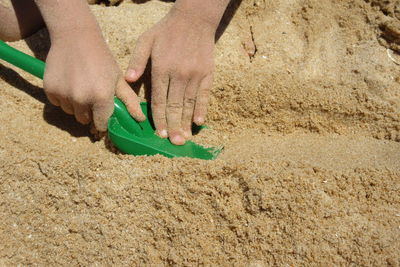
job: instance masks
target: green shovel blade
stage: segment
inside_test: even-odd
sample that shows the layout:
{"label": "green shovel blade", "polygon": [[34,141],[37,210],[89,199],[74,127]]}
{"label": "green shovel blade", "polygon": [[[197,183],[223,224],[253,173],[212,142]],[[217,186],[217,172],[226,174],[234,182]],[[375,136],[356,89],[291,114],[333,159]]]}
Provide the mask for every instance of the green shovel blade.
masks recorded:
{"label": "green shovel blade", "polygon": [[215,159],[221,150],[213,148],[205,148],[190,141],[186,142],[185,145],[179,146],[174,145],[167,139],[161,138],[155,134],[155,129],[151,122],[151,118],[148,107],[146,102],[142,102],[141,105],[142,110],[147,118],[144,122],[138,123],[131,117],[122,101],[116,98],[115,103],[114,112],[108,122],[108,134],[114,145],[122,151],[129,154],[140,155],[153,155],[160,154],[170,158],[175,157],[186,157],[197,158],[207,160]]}
{"label": "green shovel blade", "polygon": [[[154,127],[151,121],[151,113],[146,102],[141,103],[141,107],[147,119],[143,122],[138,122],[131,117],[124,104],[119,99],[115,98],[114,105],[114,111],[108,122],[108,130],[109,138],[116,147],[127,154],[138,155],[154,155],[159,154],[168,157],[184,157],[197,158],[207,160],[215,159],[221,151],[221,149],[211,148],[205,148],[188,140],[185,145],[179,146],[174,145],[167,139],[163,139],[156,135]],[[0,58],[32,74],[41,79],[43,79],[45,67],[45,63],[39,60],[9,46],[0,40]]]}

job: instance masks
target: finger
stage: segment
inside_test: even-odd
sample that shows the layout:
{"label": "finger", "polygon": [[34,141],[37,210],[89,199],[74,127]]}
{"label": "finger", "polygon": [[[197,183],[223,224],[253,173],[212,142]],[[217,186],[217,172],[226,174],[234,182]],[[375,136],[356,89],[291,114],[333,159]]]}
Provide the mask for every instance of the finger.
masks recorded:
{"label": "finger", "polygon": [[74,111],[73,107],[70,102],[66,99],[59,99],[60,103],[60,105],[63,111],[68,114],[71,115],[75,114],[74,113]]}
{"label": "finger", "polygon": [[200,80],[191,80],[188,85],[186,89],[185,94],[183,106],[182,119],[182,124],[183,134],[186,139],[191,137],[192,135],[192,125],[194,109],[196,102],[197,91],[198,91],[200,84]]}
{"label": "finger", "polygon": [[167,93],[168,89],[169,79],[168,75],[164,72],[153,68],[151,77],[152,81],[151,105],[153,121],[158,135],[163,138],[167,138],[168,136],[166,117],[166,109]]}
{"label": "finger", "polygon": [[84,125],[89,124],[87,123],[91,122],[91,111],[89,106],[78,103],[74,103],[73,105],[74,113],[76,120],[80,123]]}
{"label": "finger", "polygon": [[49,93],[46,92],[46,95],[50,103],[54,105],[55,106],[60,106],[60,102],[57,98],[56,95]]}
{"label": "finger", "polygon": [[185,142],[185,138],[183,137],[182,126],[182,121],[183,103],[185,91],[186,87],[188,83],[183,79],[172,77],[170,82],[168,94],[166,113],[167,122],[168,126],[168,133],[170,141],[174,144],[179,145],[183,145]]}
{"label": "finger", "polygon": [[145,69],[152,50],[153,42],[153,35],[148,33],[144,33],[139,38],[134,49],[133,54],[126,73],[125,76],[126,81],[131,82],[136,82],[143,74]]}
{"label": "finger", "polygon": [[102,100],[103,101],[97,101],[92,107],[92,115],[94,124],[96,129],[101,132],[105,132],[107,129],[107,123],[109,118],[112,114],[114,109],[114,104],[113,99],[111,96],[110,98]]}
{"label": "finger", "polygon": [[213,76],[214,75],[210,74],[207,76],[201,81],[199,89],[197,93],[196,103],[195,106],[193,118],[194,123],[198,125],[202,125],[204,122],[206,117],[207,111],[207,107],[209,99],[210,91],[212,86],[213,80]]}
{"label": "finger", "polygon": [[141,109],[140,105],[140,101],[138,97],[132,89],[127,83],[124,79],[120,79],[117,85],[116,94],[116,95],[125,105],[128,111],[133,118],[138,121],[142,121],[146,120],[146,118]]}

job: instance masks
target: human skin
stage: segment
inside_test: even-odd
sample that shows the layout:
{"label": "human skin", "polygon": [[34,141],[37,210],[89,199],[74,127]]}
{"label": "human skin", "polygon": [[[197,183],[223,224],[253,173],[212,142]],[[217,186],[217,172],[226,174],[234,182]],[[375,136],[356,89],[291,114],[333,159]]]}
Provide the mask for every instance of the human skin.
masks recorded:
{"label": "human skin", "polygon": [[209,95],[212,84],[214,63],[213,54],[216,31],[225,10],[231,0],[177,0],[174,6],[166,16],[149,30],[141,35],[137,42],[128,68],[124,78],[129,82],[136,82],[143,74],[148,62],[151,58],[152,68],[151,72],[152,80],[151,105],[153,118],[158,136],[165,138],[169,137],[170,141],[177,145],[183,145],[192,135],[191,126],[193,122],[200,126],[205,120]]}
{"label": "human skin", "polygon": [[[205,120],[209,93],[212,83],[214,39],[216,29],[230,0],[177,0],[174,6],[166,17],[139,38],[128,70],[125,77],[128,82],[136,82],[143,73],[148,60],[151,56],[152,62],[152,107],[154,120],[158,134],[165,138],[169,136],[172,143],[182,145],[191,135],[191,122],[201,125]],[[120,76],[118,67],[112,58],[94,19],[83,0],[35,0],[43,16],[49,30],[52,45],[48,58],[44,82],[45,91],[51,103],[60,106],[66,112],[74,115],[79,122],[87,123],[93,119],[98,130],[105,131],[108,117],[112,114],[112,97],[115,93],[126,105],[132,116],[139,121],[144,119],[137,97]],[[13,0],[28,3],[30,0]]]}
{"label": "human skin", "polygon": [[0,0],[0,39],[4,41],[14,41],[22,39],[29,36],[44,26],[44,22],[38,9],[33,0]]}
{"label": "human skin", "polygon": [[[51,42],[51,47],[46,60],[46,68],[44,78],[44,90],[50,102],[55,105],[60,107],[67,113],[75,116],[78,122],[86,124],[92,121],[98,131],[107,131],[107,122],[113,111],[114,105],[113,99],[115,95],[123,101],[131,115],[138,121],[143,121],[145,117],[140,108],[139,99],[124,79],[120,70],[106,44],[96,21],[85,0],[37,0],[33,2],[26,0],[20,0],[25,2],[25,8],[31,8],[31,13],[39,10],[48,29]],[[33,30],[33,28],[25,32],[15,28],[0,35],[6,40],[13,40],[23,37]],[[8,13],[8,24],[18,22],[17,9],[12,14]],[[33,23],[41,19],[36,14]],[[13,6],[17,7],[14,3],[21,1],[13,0]],[[25,13],[30,14],[26,9]]]}
{"label": "human skin", "polygon": [[[0,0],[0,39],[4,41],[16,41],[28,37],[37,31],[45,26],[44,22],[39,10],[35,4],[34,0]],[[88,3],[91,4],[98,2],[98,0],[87,0]]]}
{"label": "human skin", "polygon": [[44,89],[49,100],[53,104],[60,107],[67,113],[75,116],[80,123],[86,124],[93,120],[96,129],[100,131],[107,131],[107,119],[111,116],[114,107],[113,100],[114,94],[123,101],[131,115],[138,121],[143,121],[145,117],[140,108],[139,99],[123,78],[119,68],[106,44],[99,27],[85,0],[35,0],[49,31],[51,46],[46,62],[46,68],[44,78]]}

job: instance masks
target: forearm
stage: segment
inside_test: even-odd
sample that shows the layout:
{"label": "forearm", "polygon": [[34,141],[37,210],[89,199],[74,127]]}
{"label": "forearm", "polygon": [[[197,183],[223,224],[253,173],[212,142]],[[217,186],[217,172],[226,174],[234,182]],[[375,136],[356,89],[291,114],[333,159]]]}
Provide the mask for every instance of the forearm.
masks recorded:
{"label": "forearm", "polygon": [[67,35],[74,34],[78,34],[83,31],[87,31],[98,32],[98,26],[96,21],[90,10],[86,0],[35,0],[36,3],[43,17],[50,34],[51,39],[58,38]]}
{"label": "forearm", "polygon": [[230,1],[231,0],[176,0],[174,7],[175,10],[184,13],[194,19],[198,19],[210,25],[216,30],[226,9]]}
{"label": "forearm", "polygon": [[41,17],[40,13],[35,4],[33,0],[0,0],[0,39],[9,41],[13,41],[21,39],[26,37],[32,34],[43,26],[43,21]]}

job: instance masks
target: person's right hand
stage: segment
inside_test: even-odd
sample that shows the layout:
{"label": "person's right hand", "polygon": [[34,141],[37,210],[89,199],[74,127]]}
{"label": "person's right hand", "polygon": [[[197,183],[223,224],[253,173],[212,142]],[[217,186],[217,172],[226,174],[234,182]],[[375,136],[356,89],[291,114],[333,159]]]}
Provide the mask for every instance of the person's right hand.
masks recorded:
{"label": "person's right hand", "polygon": [[55,105],[60,107],[67,113],[75,116],[78,122],[85,124],[93,121],[97,130],[102,131],[106,131],[108,118],[112,115],[114,104],[113,99],[115,95],[122,100],[125,104],[132,117],[139,121],[145,120],[145,117],[141,110],[138,97],[125,81],[117,64],[113,58],[98,28],[92,29],[75,31],[60,35],[52,38],[52,45],[46,61],[46,68],[44,78],[44,90],[50,102]]}
{"label": "person's right hand", "polygon": [[170,12],[159,22],[141,36],[137,42],[125,79],[130,82],[136,82],[142,75],[148,62],[151,57],[152,68],[151,72],[152,78],[151,106],[153,119],[158,135],[163,138],[169,138],[174,145],[183,145],[192,135],[192,123],[203,125],[206,116],[209,94],[212,84],[214,61],[213,53],[215,38],[215,32],[218,24],[211,24],[202,17],[191,15],[177,8],[172,8]]}

